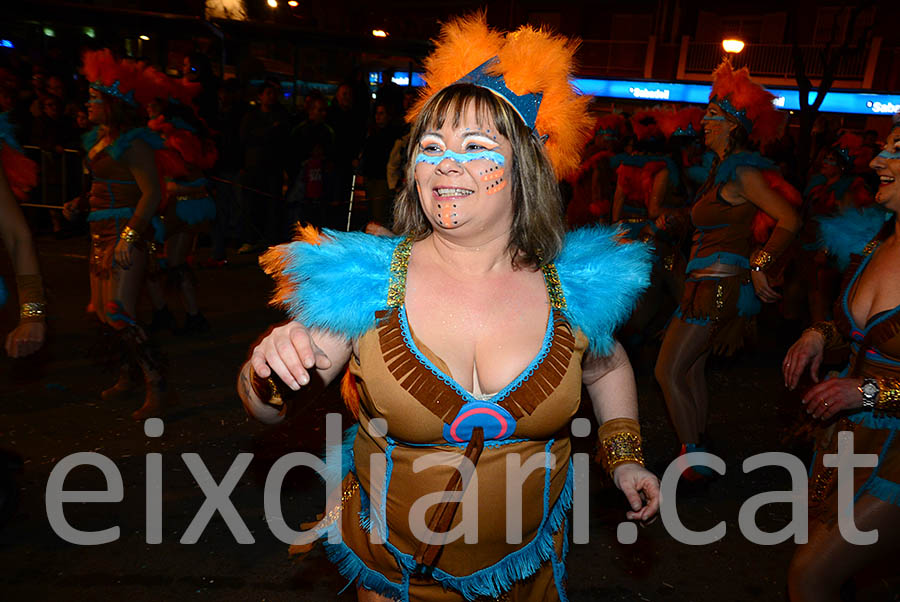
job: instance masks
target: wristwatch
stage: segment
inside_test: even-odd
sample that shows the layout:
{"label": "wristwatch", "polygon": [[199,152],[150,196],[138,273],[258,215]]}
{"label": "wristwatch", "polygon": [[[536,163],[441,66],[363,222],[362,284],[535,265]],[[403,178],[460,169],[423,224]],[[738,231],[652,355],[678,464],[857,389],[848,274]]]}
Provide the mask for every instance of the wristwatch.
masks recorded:
{"label": "wristwatch", "polygon": [[880,390],[876,378],[864,378],[858,389],[862,395],[862,408],[870,410],[874,409]]}

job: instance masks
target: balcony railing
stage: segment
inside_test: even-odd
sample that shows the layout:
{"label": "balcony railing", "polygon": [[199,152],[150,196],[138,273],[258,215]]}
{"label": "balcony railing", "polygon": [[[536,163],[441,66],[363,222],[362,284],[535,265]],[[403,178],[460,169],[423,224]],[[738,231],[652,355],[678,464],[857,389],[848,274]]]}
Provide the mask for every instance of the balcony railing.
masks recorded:
{"label": "balcony railing", "polygon": [[[792,45],[756,44],[748,44],[742,52],[732,57],[733,64],[737,67],[747,67],[753,76],[792,79],[795,74]],[[700,43],[691,41],[688,48],[684,69],[686,73],[696,73],[709,74],[721,63],[724,53],[720,43]],[[864,79],[867,63],[868,47],[852,55],[841,57],[835,70],[834,77],[839,80],[860,81]],[[806,69],[807,76],[811,78],[821,78],[825,72],[821,56],[824,46],[803,45],[799,47]]]}
{"label": "balcony railing", "polygon": [[587,76],[615,76],[627,78],[644,77],[645,65],[650,41],[590,40],[583,40],[577,57],[581,68],[580,73]]}

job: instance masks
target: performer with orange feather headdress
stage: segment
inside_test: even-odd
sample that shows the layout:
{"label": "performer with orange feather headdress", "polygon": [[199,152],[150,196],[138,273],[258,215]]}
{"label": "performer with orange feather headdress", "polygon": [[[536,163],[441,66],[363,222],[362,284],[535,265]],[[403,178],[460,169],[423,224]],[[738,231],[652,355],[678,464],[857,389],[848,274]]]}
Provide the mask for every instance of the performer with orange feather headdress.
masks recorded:
{"label": "performer with orange feather headdress", "polygon": [[[751,80],[746,69],[735,71],[727,60],[715,72],[710,100],[703,122],[705,144],[717,154],[709,176],[699,193],[690,213],[696,230],[686,271],[687,277],[681,303],[666,332],[656,367],[656,376],[663,390],[670,416],[682,444],[680,457],[689,452],[704,450],[708,407],[704,365],[710,351],[729,354],[741,346],[748,321],[760,308],[760,302],[774,302],[780,297],[772,288],[769,273],[781,255],[787,250],[800,226],[800,218],[789,199],[800,197],[778,176],[773,164],[752,150],[775,137],[782,120],[772,102],[775,96]],[[759,217],[770,218],[775,226],[758,247],[754,239],[754,226]],[[711,476],[711,471],[704,467],[693,469],[684,467],[683,475],[694,480]]]}
{"label": "performer with orange feather headdress", "polygon": [[[215,218],[216,206],[208,191],[209,182],[203,173],[213,167],[217,159],[217,151],[205,123],[196,113],[193,107],[193,100],[200,91],[200,84],[170,77],[155,69],[150,72],[163,96],[160,99],[161,114],[149,121],[149,128],[162,136],[166,147],[177,153],[182,163],[181,175],[167,180],[160,212],[165,221],[164,258],[157,257],[157,269],[153,269],[148,280],[148,286],[154,309],[150,330],[171,328],[181,334],[200,334],[209,331],[209,324],[199,308],[196,291],[196,279],[186,260],[197,234]],[[164,274],[169,285],[180,293],[186,314],[184,325],[179,329],[175,328],[175,319],[168,307],[161,280]]]}
{"label": "performer with orange feather headdress", "polygon": [[585,157],[577,171],[566,179],[572,187],[572,197],[566,209],[566,221],[570,229],[595,223],[609,223],[615,184],[615,172],[612,165],[622,150],[627,133],[625,117],[619,113],[613,113],[597,118],[591,140],[585,150]]}
{"label": "performer with orange feather headdress", "polygon": [[[581,385],[585,382],[601,426],[601,462],[631,502],[630,518],[647,519],[658,509],[658,480],[642,467],[636,400],[628,357],[612,336],[649,280],[649,250],[642,243],[623,243],[613,228],[597,226],[565,234],[558,179],[575,171],[591,122],[585,111],[587,99],[576,95],[568,80],[576,43],[527,26],[506,34],[490,29],[481,14],[447,23],[426,66],[427,88],[411,113],[408,180],[395,205],[395,238],[302,229],[298,241],[269,250],[260,260],[279,285],[274,302],[288,310],[294,320],[263,337],[242,370],[237,388],[250,415],[275,423],[288,411],[278,379],[295,390],[315,378],[330,382],[348,364],[351,374],[341,388],[355,390],[355,411],[361,425],[345,438],[348,463],[329,482],[335,501],[326,518],[312,532],[329,538],[324,551],[344,576],[355,581],[359,600],[463,601],[488,598],[527,601],[565,600],[563,576],[567,513],[574,495],[567,424],[576,411]],[[507,460],[515,453],[542,472],[506,499]],[[441,449],[454,465],[415,470]],[[522,537],[507,544],[507,523],[520,524]],[[459,462],[477,471],[478,479],[460,478]],[[478,544],[457,537],[464,529],[478,533]]]}
{"label": "performer with orange feather headdress", "polygon": [[105,400],[121,397],[133,390],[132,371],[138,367],[147,385],[144,405],[132,415],[139,420],[160,414],[166,393],[166,384],[158,357],[147,343],[147,337],[135,317],[135,306],[148,261],[148,249],[152,231],[160,225],[155,215],[160,202],[160,183],[165,175],[178,172],[178,163],[158,135],[146,128],[143,107],[156,96],[155,83],[146,66],[134,61],[117,59],[108,49],[86,52],[83,58],[83,73],[90,83],[88,117],[97,127],[84,136],[87,167],[93,177],[90,195],[67,204],[65,212],[71,218],[81,207],[88,208],[92,242],[90,273],[92,306],[101,322],[116,332],[126,351],[118,382],[101,394]]}

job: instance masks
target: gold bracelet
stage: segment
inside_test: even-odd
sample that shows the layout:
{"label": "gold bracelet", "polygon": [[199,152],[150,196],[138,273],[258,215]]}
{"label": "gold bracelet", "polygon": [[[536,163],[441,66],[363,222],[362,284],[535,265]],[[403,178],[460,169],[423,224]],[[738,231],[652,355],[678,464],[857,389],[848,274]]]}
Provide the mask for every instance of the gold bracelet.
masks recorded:
{"label": "gold bracelet", "polygon": [[619,465],[630,462],[645,466],[642,451],[642,440],[640,434],[640,427],[636,420],[625,418],[616,418],[606,422],[598,429],[599,446],[598,455],[601,464],[610,476]]}
{"label": "gold bracelet", "polygon": [[21,304],[20,311],[20,319],[43,317],[45,316],[46,303],[41,302],[27,302]]}
{"label": "gold bracelet", "polygon": [[873,411],[877,412],[893,414],[895,415],[900,414],[900,380],[891,378],[885,378],[877,377],[879,391]]}
{"label": "gold bracelet", "polygon": [[120,239],[128,243],[132,244],[136,242],[140,239],[140,235],[131,227],[126,225],[120,235]]}
{"label": "gold bracelet", "polygon": [[770,253],[763,249],[760,249],[753,253],[749,261],[751,269],[754,271],[759,271],[763,270],[775,260]]}
{"label": "gold bracelet", "polygon": [[843,342],[843,338],[832,321],[820,321],[805,329],[802,334],[811,331],[817,332],[823,336],[825,347],[830,348],[839,345]]}

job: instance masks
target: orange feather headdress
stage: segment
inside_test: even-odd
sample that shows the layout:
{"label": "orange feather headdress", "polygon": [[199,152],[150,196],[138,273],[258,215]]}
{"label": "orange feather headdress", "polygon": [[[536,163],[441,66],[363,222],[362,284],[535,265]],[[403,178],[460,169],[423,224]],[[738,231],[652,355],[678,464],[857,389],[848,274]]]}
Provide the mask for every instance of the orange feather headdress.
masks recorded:
{"label": "orange feather headdress", "polygon": [[92,88],[121,100],[135,107],[142,107],[160,95],[157,89],[158,84],[151,75],[153,69],[132,60],[115,58],[109,49],[103,49],[96,51],[86,51],[83,56],[83,71]]}
{"label": "orange feather headdress", "polygon": [[737,120],[747,132],[751,140],[760,144],[765,144],[776,137],[784,120],[773,104],[774,96],[761,86],[752,81],[746,67],[736,71],[726,59],[713,73],[713,85],[709,100]]}
{"label": "orange feather headdress", "polygon": [[702,120],[704,113],[703,109],[696,107],[689,107],[676,111],[663,111],[658,118],[660,126],[664,134],[669,138],[680,136],[691,136],[695,137],[700,135],[702,131]]}
{"label": "orange feather headdress", "polygon": [[444,23],[434,51],[425,61],[427,85],[406,118],[413,122],[431,97],[444,88],[455,83],[471,83],[490,89],[511,104],[526,123],[544,142],[544,148],[558,178],[563,178],[579,167],[580,153],[592,130],[592,121],[586,110],[591,98],[579,95],[569,82],[579,42],[525,25],[514,32],[504,33],[488,28],[483,12]]}
{"label": "orange feather headdress", "polygon": [[656,138],[658,139],[663,137],[663,133],[660,126],[660,121],[663,117],[665,111],[659,108],[654,108],[636,111],[631,117],[631,124],[636,138],[641,141],[646,141]]}
{"label": "orange feather headdress", "polygon": [[625,117],[620,113],[610,113],[597,119],[594,126],[594,134],[600,134],[605,137],[618,139],[624,137],[626,133],[626,126]]}

